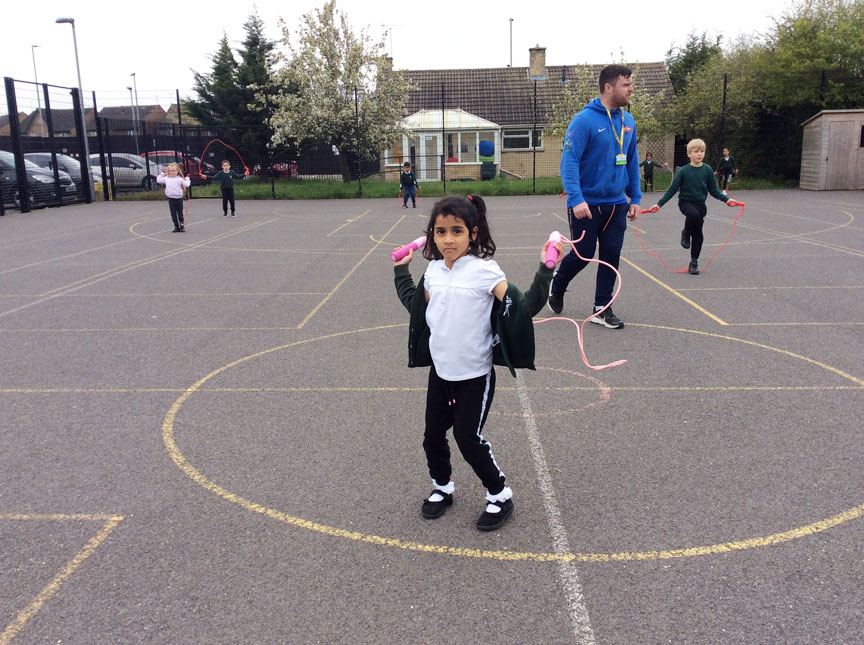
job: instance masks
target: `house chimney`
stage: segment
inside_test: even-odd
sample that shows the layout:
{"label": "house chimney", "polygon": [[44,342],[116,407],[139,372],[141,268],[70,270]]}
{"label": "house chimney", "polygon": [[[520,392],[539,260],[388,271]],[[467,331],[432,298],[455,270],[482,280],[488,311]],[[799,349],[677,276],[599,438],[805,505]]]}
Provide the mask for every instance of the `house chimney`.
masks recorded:
{"label": "house chimney", "polygon": [[529,49],[529,61],[528,76],[531,81],[540,81],[547,80],[548,76],[546,71],[545,54],[546,48],[538,46]]}

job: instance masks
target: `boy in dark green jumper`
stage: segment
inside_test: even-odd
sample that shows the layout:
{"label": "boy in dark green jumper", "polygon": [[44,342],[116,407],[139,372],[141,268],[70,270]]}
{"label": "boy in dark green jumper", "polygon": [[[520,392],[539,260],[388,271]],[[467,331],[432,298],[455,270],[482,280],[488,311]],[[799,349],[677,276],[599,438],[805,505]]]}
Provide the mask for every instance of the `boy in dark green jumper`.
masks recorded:
{"label": "boy in dark green jumper", "polygon": [[654,161],[653,158],[652,153],[648,152],[644,161],[639,164],[640,166],[644,167],[644,184],[645,186],[643,192],[654,192],[654,168],[663,168],[667,164],[660,164]]}
{"label": "boy in dark green jumper", "polygon": [[[244,176],[232,170],[229,161],[225,160],[221,164],[221,170],[216,173],[212,179],[219,180],[222,197],[223,211],[223,216],[227,216],[229,202],[231,210],[231,216],[235,217],[234,185],[233,180],[242,178]],[[248,169],[245,174],[248,176]]]}
{"label": "boy in dark green jumper", "polygon": [[692,139],[687,146],[687,154],[690,159],[690,164],[681,168],[675,176],[669,188],[655,206],[650,208],[648,212],[656,212],[680,190],[679,201],[679,209],[685,216],[685,225],[681,235],[681,243],[682,247],[691,249],[691,259],[688,270],[690,274],[699,275],[698,262],[704,238],[702,230],[707,211],[706,202],[708,193],[731,207],[737,206],[738,202],[731,200],[718,190],[711,167],[703,163],[706,147],[702,139]]}

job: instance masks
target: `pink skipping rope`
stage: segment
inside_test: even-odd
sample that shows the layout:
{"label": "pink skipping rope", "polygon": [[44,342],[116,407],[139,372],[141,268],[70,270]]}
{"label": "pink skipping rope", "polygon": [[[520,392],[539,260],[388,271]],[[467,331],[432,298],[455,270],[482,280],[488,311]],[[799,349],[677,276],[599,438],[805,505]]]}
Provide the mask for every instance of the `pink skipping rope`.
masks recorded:
{"label": "pink skipping rope", "polygon": [[[726,241],[721,246],[709,259],[701,269],[706,269],[717,255],[729,242],[734,234],[737,223],[743,214],[746,207],[744,202],[735,201],[734,204],[742,208],[733,222],[732,228]],[[687,266],[678,270],[672,269],[668,267],[662,257],[657,253],[649,251],[646,247],[639,233],[638,218],[634,223],[634,227],[636,232],[636,236],[645,252],[650,255],[657,257],[660,261],[665,270],[677,273],[685,273],[689,270]],[[652,209],[641,210],[639,215],[656,212]]]}
{"label": "pink skipping rope", "polygon": [[[558,316],[533,321],[533,324],[537,325],[556,320],[567,321],[576,327],[578,344],[583,363],[591,370],[596,371],[625,364],[627,361],[623,359],[602,365],[593,365],[589,363],[584,348],[584,341],[583,334],[585,324],[596,315],[609,309],[621,290],[622,280],[620,272],[612,265],[602,260],[583,257],[578,251],[575,244],[582,240],[585,234],[584,230],[577,240],[569,240],[556,231],[551,234],[549,238],[550,242],[560,241],[570,245],[576,255],[583,261],[605,265],[614,271],[617,277],[617,286],[609,303],[599,311],[594,313],[579,324],[574,319]],[[557,262],[557,253],[552,256],[547,248],[546,265],[552,260],[554,266]]]}

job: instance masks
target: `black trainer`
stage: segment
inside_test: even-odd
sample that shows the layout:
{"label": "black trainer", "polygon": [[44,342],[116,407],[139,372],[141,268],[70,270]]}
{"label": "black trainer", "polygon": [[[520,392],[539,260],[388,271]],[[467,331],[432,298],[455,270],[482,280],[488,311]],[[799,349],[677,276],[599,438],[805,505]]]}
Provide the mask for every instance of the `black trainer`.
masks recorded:
{"label": "black trainer", "polygon": [[180,230],[179,226],[175,226],[175,228],[173,230],[174,234],[175,233],[181,232],[181,228]]}
{"label": "black trainer", "polygon": [[595,313],[590,320],[590,322],[603,325],[608,328],[615,329],[619,329],[624,327],[624,321],[615,316],[610,306],[603,313]]}
{"label": "black trainer", "polygon": [[690,236],[686,229],[682,229],[681,236],[681,246],[686,249],[690,249],[691,243]]}
{"label": "black trainer", "polygon": [[[421,509],[422,516],[427,519],[435,519],[442,516],[446,511],[448,506],[452,505],[453,501],[453,495],[449,493],[444,493],[436,488],[424,502]],[[436,501],[430,500],[434,496],[441,498]]]}
{"label": "black trainer", "polygon": [[695,259],[691,259],[688,270],[690,274],[695,275],[699,275],[698,260]]}
{"label": "black trainer", "polygon": [[[487,508],[479,517],[476,524],[477,528],[482,531],[490,531],[500,528],[506,521],[509,516],[513,511],[514,506],[512,498],[502,502],[492,502],[488,503]],[[498,508],[498,512],[489,512],[489,506]]]}
{"label": "black trainer", "polygon": [[554,313],[559,314],[563,311],[563,295],[550,292],[548,299],[548,304],[550,308]]}

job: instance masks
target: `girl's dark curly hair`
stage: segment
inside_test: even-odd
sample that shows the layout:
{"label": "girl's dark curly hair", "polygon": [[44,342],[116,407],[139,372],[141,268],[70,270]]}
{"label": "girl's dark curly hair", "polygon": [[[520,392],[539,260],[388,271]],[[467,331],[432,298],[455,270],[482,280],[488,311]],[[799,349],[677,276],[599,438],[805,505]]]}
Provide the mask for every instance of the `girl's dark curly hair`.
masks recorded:
{"label": "girl's dark curly hair", "polygon": [[423,257],[428,260],[439,260],[444,258],[434,242],[434,226],[438,215],[451,216],[463,220],[470,234],[477,227],[477,237],[469,242],[468,254],[484,259],[493,257],[496,247],[491,235],[487,218],[485,203],[481,197],[473,195],[467,197],[457,196],[443,197],[433,207],[426,231],[426,244],[423,250]]}

